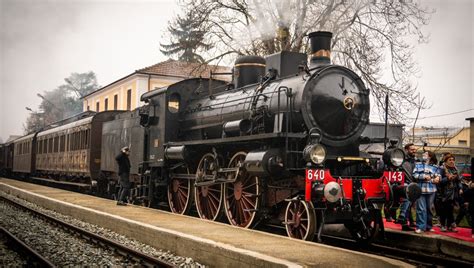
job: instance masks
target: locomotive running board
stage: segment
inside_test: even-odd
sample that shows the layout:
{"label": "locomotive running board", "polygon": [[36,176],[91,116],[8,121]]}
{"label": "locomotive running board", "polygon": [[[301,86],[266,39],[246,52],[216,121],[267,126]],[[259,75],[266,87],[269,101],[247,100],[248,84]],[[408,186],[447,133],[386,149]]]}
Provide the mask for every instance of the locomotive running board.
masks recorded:
{"label": "locomotive running board", "polygon": [[195,174],[179,173],[173,173],[169,175],[170,179],[184,179],[193,180],[197,177],[196,176]]}

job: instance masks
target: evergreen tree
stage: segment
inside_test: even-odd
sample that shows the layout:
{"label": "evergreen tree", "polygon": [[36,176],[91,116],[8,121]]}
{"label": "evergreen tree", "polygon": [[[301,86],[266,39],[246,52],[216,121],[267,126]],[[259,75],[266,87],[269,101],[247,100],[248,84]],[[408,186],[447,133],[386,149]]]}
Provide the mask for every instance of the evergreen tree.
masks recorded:
{"label": "evergreen tree", "polygon": [[168,29],[170,35],[171,35],[169,44],[160,44],[161,48],[160,50],[164,55],[169,56],[178,55],[178,60],[188,62],[195,62],[202,63],[205,61],[202,56],[198,54],[198,50],[208,50],[213,46],[204,42],[206,31],[206,26],[202,19],[193,14],[193,12],[188,12],[185,16],[177,16],[174,22],[169,24]]}

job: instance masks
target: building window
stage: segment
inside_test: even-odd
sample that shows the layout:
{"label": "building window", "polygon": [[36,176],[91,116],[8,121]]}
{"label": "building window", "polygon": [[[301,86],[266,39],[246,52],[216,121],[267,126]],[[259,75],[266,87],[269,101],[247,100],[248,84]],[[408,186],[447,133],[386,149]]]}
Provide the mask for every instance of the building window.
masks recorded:
{"label": "building window", "polygon": [[108,109],[108,98],[106,98],[104,102],[104,111],[107,111]]}
{"label": "building window", "polygon": [[96,112],[99,112],[100,106],[100,102],[97,102],[96,105]]}
{"label": "building window", "polygon": [[116,95],[118,94],[114,95],[114,110],[117,110],[118,106],[118,95]]}
{"label": "building window", "polygon": [[462,145],[467,146],[467,140],[459,140],[458,143],[458,145]]}
{"label": "building window", "polygon": [[87,111],[90,111],[90,107],[91,106],[87,105]]}
{"label": "building window", "polygon": [[131,92],[132,90],[130,89],[128,90],[127,91],[127,110],[131,110]]}

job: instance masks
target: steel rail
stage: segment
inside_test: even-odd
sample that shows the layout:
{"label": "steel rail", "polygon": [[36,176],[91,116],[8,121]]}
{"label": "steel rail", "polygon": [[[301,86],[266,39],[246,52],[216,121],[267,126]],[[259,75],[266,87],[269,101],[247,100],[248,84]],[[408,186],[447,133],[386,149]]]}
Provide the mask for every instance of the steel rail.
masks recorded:
{"label": "steel rail", "polygon": [[11,244],[8,246],[15,249],[22,253],[27,262],[27,266],[40,267],[56,267],[51,262],[26,244],[20,239],[10,232],[4,228],[0,226],[0,232]]}
{"label": "steel rail", "polygon": [[2,200],[18,208],[22,209],[49,222],[57,226],[65,229],[69,231],[73,231],[81,237],[89,241],[98,245],[103,246],[109,247],[115,250],[117,254],[130,258],[135,259],[140,265],[150,267],[177,267],[170,263],[148,255],[126,246],[104,237],[88,231],[43,213],[35,210],[3,196],[0,196],[1,200]]}

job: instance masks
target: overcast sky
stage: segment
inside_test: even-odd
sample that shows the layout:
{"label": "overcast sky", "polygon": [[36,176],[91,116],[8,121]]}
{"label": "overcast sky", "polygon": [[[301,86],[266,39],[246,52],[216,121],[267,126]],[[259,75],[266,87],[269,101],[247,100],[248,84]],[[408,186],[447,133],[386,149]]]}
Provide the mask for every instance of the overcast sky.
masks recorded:
{"label": "overcast sky", "polygon": [[[63,79],[73,72],[95,71],[100,85],[105,85],[131,73],[136,70],[167,59],[159,51],[159,45],[168,22],[178,11],[176,1],[89,1],[48,1],[0,0],[0,138],[4,140],[11,134],[22,134],[24,123],[29,112],[24,107],[38,108],[41,100],[35,94],[55,88],[63,83]],[[416,56],[420,64],[421,76],[416,82],[420,91],[432,106],[430,110],[421,112],[421,118],[468,110],[472,111],[446,116],[422,119],[421,124],[433,126],[455,126],[459,127],[467,125],[465,118],[474,115],[472,110],[474,101],[473,86],[473,43],[473,1],[468,0],[434,1],[425,0],[423,3],[437,10],[426,30],[431,36],[430,43],[418,46]]]}

